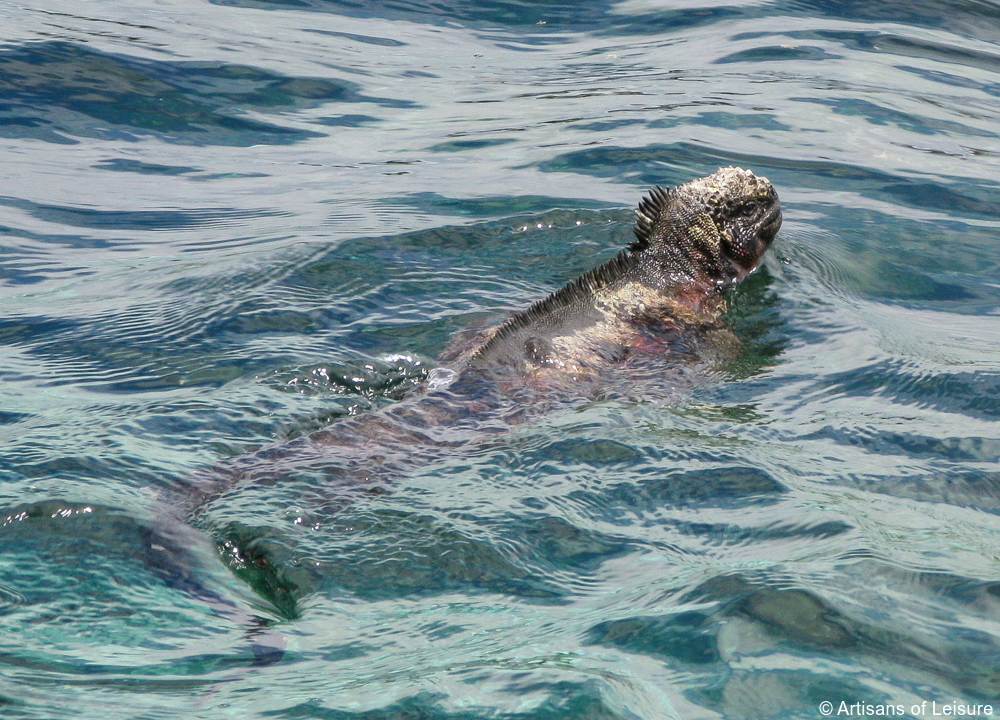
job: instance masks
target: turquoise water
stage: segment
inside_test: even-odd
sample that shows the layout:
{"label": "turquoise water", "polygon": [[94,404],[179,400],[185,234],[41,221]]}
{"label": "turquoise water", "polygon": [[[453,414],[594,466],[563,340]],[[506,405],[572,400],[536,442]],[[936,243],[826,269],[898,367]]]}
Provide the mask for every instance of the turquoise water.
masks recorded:
{"label": "turquoise water", "polygon": [[[838,718],[855,702],[925,718],[946,703],[1000,705],[1000,9],[984,0],[885,2],[642,0],[618,2],[189,0],[65,3],[0,6],[0,683],[2,718],[635,719],[818,718],[825,700]],[[651,184],[678,184],[731,163],[767,176],[781,194],[786,220],[764,268],[732,295],[729,321],[742,349],[713,367],[624,368],[599,389],[503,422],[451,453],[394,445],[390,473],[366,475],[376,436],[350,436],[421,382],[454,335],[499,319],[614,254],[629,239],[633,207]],[[164,498],[188,502],[193,478],[278,441],[281,480],[240,483],[195,506],[190,552],[153,553]],[[352,451],[297,463],[294,439],[326,427]],[[465,439],[462,423],[440,430],[444,442]]]}

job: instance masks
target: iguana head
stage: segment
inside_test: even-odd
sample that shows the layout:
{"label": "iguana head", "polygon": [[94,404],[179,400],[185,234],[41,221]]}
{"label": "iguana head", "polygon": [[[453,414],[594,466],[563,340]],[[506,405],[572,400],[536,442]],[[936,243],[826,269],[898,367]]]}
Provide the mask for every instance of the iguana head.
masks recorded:
{"label": "iguana head", "polygon": [[637,240],[630,248],[636,256],[645,282],[665,288],[688,284],[727,287],[743,279],[755,269],[780,227],[782,218],[777,194],[768,180],[741,168],[725,167],[710,175],[667,190],[657,187],[640,202],[635,230]]}

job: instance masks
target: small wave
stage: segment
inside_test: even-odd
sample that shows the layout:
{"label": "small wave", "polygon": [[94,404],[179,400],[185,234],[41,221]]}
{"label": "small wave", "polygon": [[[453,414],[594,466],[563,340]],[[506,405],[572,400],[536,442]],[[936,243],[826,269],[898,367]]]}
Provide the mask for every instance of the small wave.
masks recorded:
{"label": "small wave", "polygon": [[248,109],[264,112],[320,106],[329,103],[367,102],[400,107],[410,106],[409,102],[361,95],[355,83],[327,78],[290,77],[248,66],[198,62],[164,62],[98,52],[81,44],[52,41],[5,47],[0,54],[0,88],[5,88],[7,122],[0,126],[0,133],[8,137],[26,136],[67,143],[74,137],[136,140],[152,134],[168,142],[201,145],[289,144],[323,135],[314,131],[283,126],[245,116]]}
{"label": "small wave", "polygon": [[9,196],[0,198],[0,205],[16,208],[24,211],[33,217],[46,222],[71,227],[106,230],[157,231],[172,231],[246,224],[247,220],[265,217],[288,217],[290,213],[277,210],[269,210],[226,208],[193,208],[182,210],[164,210],[120,211],[42,204]]}

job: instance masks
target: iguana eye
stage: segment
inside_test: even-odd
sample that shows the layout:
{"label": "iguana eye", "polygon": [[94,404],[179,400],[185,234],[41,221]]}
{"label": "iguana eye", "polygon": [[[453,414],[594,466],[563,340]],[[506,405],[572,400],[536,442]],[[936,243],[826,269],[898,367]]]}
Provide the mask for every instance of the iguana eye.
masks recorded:
{"label": "iguana eye", "polygon": [[752,202],[746,202],[736,207],[733,212],[733,217],[743,217],[751,215],[757,210],[757,204]]}

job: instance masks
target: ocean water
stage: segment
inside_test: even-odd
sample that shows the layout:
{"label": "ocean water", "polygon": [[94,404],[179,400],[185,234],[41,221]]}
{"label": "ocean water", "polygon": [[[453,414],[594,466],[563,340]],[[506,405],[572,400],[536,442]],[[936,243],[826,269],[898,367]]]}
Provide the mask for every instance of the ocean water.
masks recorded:
{"label": "ocean water", "polygon": [[[764,719],[889,715],[1000,714],[1000,4],[987,0],[486,1],[334,0],[44,0],[0,9],[0,717],[36,719],[270,718],[340,720]],[[786,221],[763,268],[731,295],[728,321],[741,346],[711,367],[624,368],[603,387],[492,425],[490,435],[462,444],[463,422],[439,428],[442,451],[387,441],[365,427],[405,403],[455,336],[483,326],[555,289],[628,243],[635,204],[650,186],[681,183],[734,163],[769,177],[782,199]],[[281,476],[236,483],[192,504],[190,546],[154,552],[165,500],[190,501],[192,482],[264,447],[286,464]],[[296,463],[296,439],[321,429],[343,439],[345,454]],[[391,471],[370,474],[365,463],[381,453]]]}

